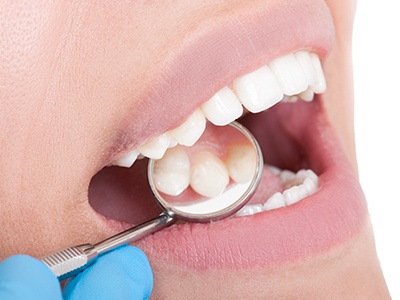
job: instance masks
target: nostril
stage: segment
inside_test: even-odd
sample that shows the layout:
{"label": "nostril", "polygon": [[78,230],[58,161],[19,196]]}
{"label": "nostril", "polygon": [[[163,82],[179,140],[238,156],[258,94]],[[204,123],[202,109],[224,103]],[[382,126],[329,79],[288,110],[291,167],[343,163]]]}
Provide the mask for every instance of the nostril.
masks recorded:
{"label": "nostril", "polygon": [[98,213],[108,218],[132,224],[138,224],[148,220],[158,215],[161,210],[154,198],[148,183],[146,171],[148,159],[144,159],[136,162],[131,168],[113,167],[106,167],[99,171],[91,180],[89,187],[89,202],[92,208]]}

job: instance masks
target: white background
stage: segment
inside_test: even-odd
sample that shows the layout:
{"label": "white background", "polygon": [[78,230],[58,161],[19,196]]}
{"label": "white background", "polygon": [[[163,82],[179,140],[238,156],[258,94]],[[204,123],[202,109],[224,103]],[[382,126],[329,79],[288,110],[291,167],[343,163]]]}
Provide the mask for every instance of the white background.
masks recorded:
{"label": "white background", "polygon": [[357,151],[361,183],[367,198],[371,217],[375,233],[378,253],[387,283],[393,299],[400,299],[400,6],[400,2],[395,0],[359,0],[355,22],[353,59],[354,63],[355,89],[355,122]]}

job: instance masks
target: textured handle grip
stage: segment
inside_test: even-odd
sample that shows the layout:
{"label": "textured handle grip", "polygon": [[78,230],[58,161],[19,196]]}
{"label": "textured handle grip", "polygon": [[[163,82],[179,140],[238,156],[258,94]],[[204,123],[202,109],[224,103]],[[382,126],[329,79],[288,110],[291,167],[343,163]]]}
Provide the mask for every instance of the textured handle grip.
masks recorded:
{"label": "textured handle grip", "polygon": [[55,275],[61,279],[67,278],[76,274],[91,261],[97,254],[91,251],[94,247],[89,244],[85,245],[75,246],[61,250],[46,257],[40,260],[47,265],[52,271]]}

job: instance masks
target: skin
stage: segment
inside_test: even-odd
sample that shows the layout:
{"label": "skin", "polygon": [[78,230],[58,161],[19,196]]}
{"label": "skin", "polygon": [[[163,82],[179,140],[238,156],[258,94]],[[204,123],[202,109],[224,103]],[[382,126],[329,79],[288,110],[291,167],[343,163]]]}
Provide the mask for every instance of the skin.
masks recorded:
{"label": "skin", "polygon": [[[110,235],[110,231],[88,207],[87,190],[91,177],[103,167],[101,160],[115,144],[121,124],[120,116],[131,110],[133,116],[140,114],[139,95],[147,76],[157,70],[157,60],[171,47],[166,41],[175,34],[184,34],[189,26],[199,24],[208,12],[205,1],[185,1],[172,5],[166,1],[151,3],[110,3],[103,1],[82,4],[78,1],[60,1],[35,4],[30,1],[2,1],[0,5],[0,99],[2,106],[0,113],[0,146],[2,150],[0,169],[0,226],[8,229],[0,231],[0,259],[21,252],[39,257],[57,249],[85,242],[96,242]],[[216,298],[228,297],[219,290],[219,282],[232,286],[231,293],[239,298],[244,297],[256,298],[266,294],[272,299],[316,299],[329,297],[333,299],[385,299],[389,297],[376,254],[371,226],[368,221],[358,235],[346,243],[310,259],[270,269],[256,269],[251,272],[219,270],[207,273],[201,272],[184,273],[179,269],[158,262],[153,266],[156,279],[154,298],[160,297],[168,290],[176,298],[187,298],[184,292],[202,291],[202,284],[207,284],[207,291]],[[356,1],[342,0],[326,0],[334,20],[336,31],[336,42],[332,53],[324,63],[325,72],[330,88],[326,94],[324,105],[328,119],[332,123],[355,170],[357,166],[354,145],[351,52],[352,25]],[[217,13],[224,13],[224,8],[240,9],[242,1],[211,1]],[[167,33],[164,38],[151,34],[160,30]]]}

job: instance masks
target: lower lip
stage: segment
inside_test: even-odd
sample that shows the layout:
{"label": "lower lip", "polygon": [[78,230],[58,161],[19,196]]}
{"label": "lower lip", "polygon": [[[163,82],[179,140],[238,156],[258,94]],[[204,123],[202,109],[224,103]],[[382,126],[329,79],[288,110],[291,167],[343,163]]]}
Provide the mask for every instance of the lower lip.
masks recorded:
{"label": "lower lip", "polygon": [[[186,267],[201,270],[213,268],[246,268],[259,266],[266,267],[299,260],[308,256],[321,253],[347,241],[356,235],[361,229],[367,218],[367,206],[356,176],[339,145],[341,145],[322,114],[318,101],[314,103],[301,105],[296,110],[296,114],[302,113],[304,118],[295,124],[289,125],[288,130],[294,130],[310,158],[311,168],[319,174],[320,190],[315,194],[289,207],[240,218],[232,218],[210,224],[185,224],[175,225],[142,240],[136,244],[155,259],[169,263],[182,264]],[[302,123],[302,129],[297,127]]]}

